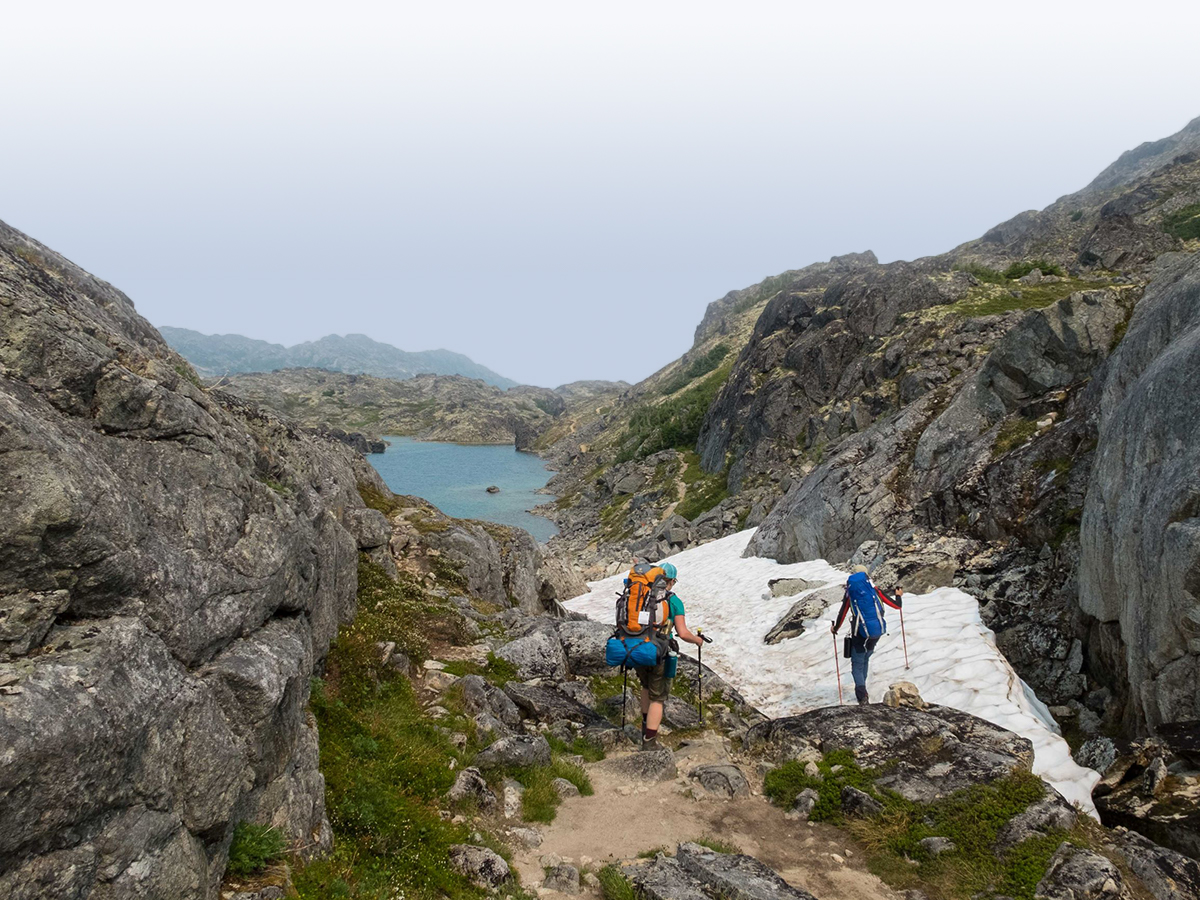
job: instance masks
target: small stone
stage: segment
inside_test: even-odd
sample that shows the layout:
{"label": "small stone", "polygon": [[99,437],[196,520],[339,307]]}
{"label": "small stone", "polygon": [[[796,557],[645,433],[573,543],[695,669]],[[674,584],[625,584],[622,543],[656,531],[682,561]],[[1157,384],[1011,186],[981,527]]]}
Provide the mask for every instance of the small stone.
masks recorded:
{"label": "small stone", "polygon": [[559,777],[552,780],[552,785],[559,797],[563,799],[581,796],[579,788],[573,783],[567,779]]}
{"label": "small stone", "polygon": [[543,883],[543,887],[563,893],[570,894],[578,894],[580,889],[580,879],[578,870],[565,862],[552,868],[547,874]]}
{"label": "small stone", "polygon": [[804,764],[804,771],[806,775],[814,779],[823,780],[823,775],[815,762],[810,761]]}
{"label": "small stone", "polygon": [[446,668],[446,664],[440,661],[432,659],[427,659],[422,664],[422,668],[427,671],[441,671]]}
{"label": "small stone", "polygon": [[869,817],[877,814],[883,810],[882,804],[864,792],[846,784],[842,789],[840,796],[842,811],[851,816]]}
{"label": "small stone", "polygon": [[947,838],[939,836],[933,836],[922,839],[919,843],[922,849],[932,857],[937,857],[943,853],[955,851],[956,847],[955,844]]}
{"label": "small stone", "polygon": [[505,779],[502,786],[504,818],[508,819],[520,817],[524,790],[524,786],[512,779]]}
{"label": "small stone", "polygon": [[540,846],[543,841],[543,837],[540,832],[533,828],[515,827],[510,829],[508,833],[511,838],[520,844],[526,849],[532,850]]}

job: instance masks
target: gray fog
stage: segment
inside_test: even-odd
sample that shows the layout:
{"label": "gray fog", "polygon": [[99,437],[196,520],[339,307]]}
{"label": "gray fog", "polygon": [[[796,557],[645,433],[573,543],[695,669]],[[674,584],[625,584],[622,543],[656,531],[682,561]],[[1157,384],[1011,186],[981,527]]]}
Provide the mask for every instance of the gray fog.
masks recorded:
{"label": "gray fog", "polygon": [[885,261],[943,252],[1010,216],[1079,189],[1127,148],[1174,133],[1200,112],[1195,66],[1200,2],[881,3],[713,2],[565,3],[57,2],[5,3],[0,54],[5,89],[0,217],[124,290],[151,322],[292,344],[331,333],[361,332],[408,350],[450,348],[519,381],[549,386],[583,378],[640,379],[686,350],[707,302],[771,275],[840,253],[872,249]]}

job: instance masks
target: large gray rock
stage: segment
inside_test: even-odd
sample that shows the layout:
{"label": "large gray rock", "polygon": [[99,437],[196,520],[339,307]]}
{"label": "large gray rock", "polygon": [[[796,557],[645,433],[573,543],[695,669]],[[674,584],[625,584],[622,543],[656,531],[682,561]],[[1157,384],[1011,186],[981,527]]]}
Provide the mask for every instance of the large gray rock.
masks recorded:
{"label": "large gray rock", "polygon": [[971,715],[945,707],[931,706],[924,710],[870,705],[820,708],[801,715],[772,720],[749,729],[747,744],[764,748],[781,759],[792,758],[816,751],[824,753],[839,749],[852,750],[859,765],[882,771],[875,782],[878,787],[894,790],[911,801],[928,803],[967,787],[1004,778],[1016,770],[1030,771],[1034,753],[1029,740]]}
{"label": "large gray rock", "polygon": [[511,728],[519,725],[521,717],[520,710],[512,700],[499,688],[477,675],[467,675],[460,680],[465,711],[472,716],[487,715]]}
{"label": "large gray rock", "polygon": [[573,675],[585,675],[608,674],[610,670],[605,661],[605,644],[614,631],[611,626],[591,620],[564,621],[557,630],[566,659],[568,670]]}
{"label": "large gray rock", "polygon": [[551,758],[551,751],[547,741],[542,735],[511,735],[499,739],[477,754],[474,764],[482,769],[509,766],[549,765]]}
{"label": "large gray rock", "polygon": [[1076,809],[1070,804],[1053,788],[1047,788],[1047,795],[1030,805],[1026,810],[1010,819],[1001,829],[997,836],[994,848],[997,853],[1005,853],[1017,845],[1031,838],[1041,836],[1052,831],[1069,832],[1075,825],[1079,816]]}
{"label": "large gray rock", "polygon": [[805,631],[805,623],[821,615],[828,604],[822,599],[810,596],[795,602],[789,609],[764,636],[763,641],[767,644],[777,644],[784,640],[802,635]]}
{"label": "large gray rock", "polygon": [[1118,827],[1114,832],[1118,844],[1124,853],[1130,868],[1157,900],[1200,900],[1200,861],[1155,844],[1140,834]]}
{"label": "large gray rock", "polygon": [[1200,608],[1200,450],[1200,393],[1195,389],[1200,380],[1200,255],[1193,254],[1167,262],[1136,308],[1125,336],[1109,361],[1103,385],[1099,442],[1082,518],[1079,601],[1084,612],[1100,622],[1118,624],[1123,646],[1124,677],[1130,686],[1129,723],[1140,729],[1200,717]]}
{"label": "large gray rock", "polygon": [[1035,895],[1036,900],[1128,900],[1132,897],[1124,883],[1119,869],[1108,859],[1093,851],[1065,843],[1060,846],[1051,860],[1045,875],[1037,885]]}
{"label": "large gray rock", "polygon": [[498,656],[510,662],[516,667],[519,677],[525,680],[540,678],[555,681],[562,681],[567,676],[567,665],[562,646],[555,633],[548,629],[533,632],[501,646],[496,652]]}
{"label": "large gray rock", "polygon": [[546,875],[542,886],[547,889],[572,895],[580,893],[580,880],[579,871],[573,866],[564,863],[553,867]]}
{"label": "large gray rock", "polygon": [[712,900],[704,890],[703,884],[684,869],[677,860],[660,853],[650,862],[624,866],[622,871],[642,896],[652,900]]}
{"label": "large gray rock", "polygon": [[693,842],[678,845],[676,858],[683,870],[697,880],[711,896],[737,900],[815,900],[808,892],[790,886],[775,872],[754,858],[740,854],[717,853]]}
{"label": "large gray rock", "polygon": [[672,752],[665,747],[658,750],[639,752],[617,757],[611,757],[595,764],[594,768],[617,775],[631,784],[646,783],[668,780],[675,777],[677,770]]}
{"label": "large gray rock", "polygon": [[731,764],[709,764],[696,767],[687,774],[689,778],[698,782],[703,788],[711,793],[728,798],[749,796],[750,791],[748,782],[741,769]]}
{"label": "large gray rock", "polygon": [[560,722],[572,722],[587,726],[604,726],[608,724],[606,720],[594,711],[582,705],[556,688],[510,681],[504,686],[504,691],[526,717],[549,724]]}
{"label": "large gray rock", "polygon": [[294,843],[319,851],[330,842],[313,722],[305,714],[309,684],[339,625],[353,618],[358,546],[378,540],[379,520],[362,512],[357,480],[383,485],[346,447],[302,432],[224,393],[201,389],[190,368],[135,311],[128,297],[0,222],[0,537],[0,679],[8,683],[0,697],[0,895],[11,897],[167,896],[185,899],[212,897],[222,875],[234,825],[242,818],[275,825]]}
{"label": "large gray rock", "polygon": [[449,800],[460,802],[466,801],[476,803],[480,809],[489,810],[496,805],[497,799],[479,769],[474,767],[467,767],[460,772],[448,793]]}

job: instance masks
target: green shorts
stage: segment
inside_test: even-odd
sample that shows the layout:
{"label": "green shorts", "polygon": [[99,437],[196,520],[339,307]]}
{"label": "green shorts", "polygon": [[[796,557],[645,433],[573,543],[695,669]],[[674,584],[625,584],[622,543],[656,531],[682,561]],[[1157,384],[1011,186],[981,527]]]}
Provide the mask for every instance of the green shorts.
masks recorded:
{"label": "green shorts", "polygon": [[665,702],[670,693],[671,679],[665,675],[666,657],[655,666],[651,667],[635,667],[635,671],[640,683],[649,692],[651,702]]}

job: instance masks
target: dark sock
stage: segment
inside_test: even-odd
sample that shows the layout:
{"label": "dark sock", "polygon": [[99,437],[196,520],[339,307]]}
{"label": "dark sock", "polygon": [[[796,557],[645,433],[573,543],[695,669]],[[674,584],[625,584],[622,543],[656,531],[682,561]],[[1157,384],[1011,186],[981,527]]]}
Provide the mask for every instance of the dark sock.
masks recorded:
{"label": "dark sock", "polygon": [[644,740],[648,741],[653,740],[657,737],[658,729],[651,729],[645,728],[643,732]]}

